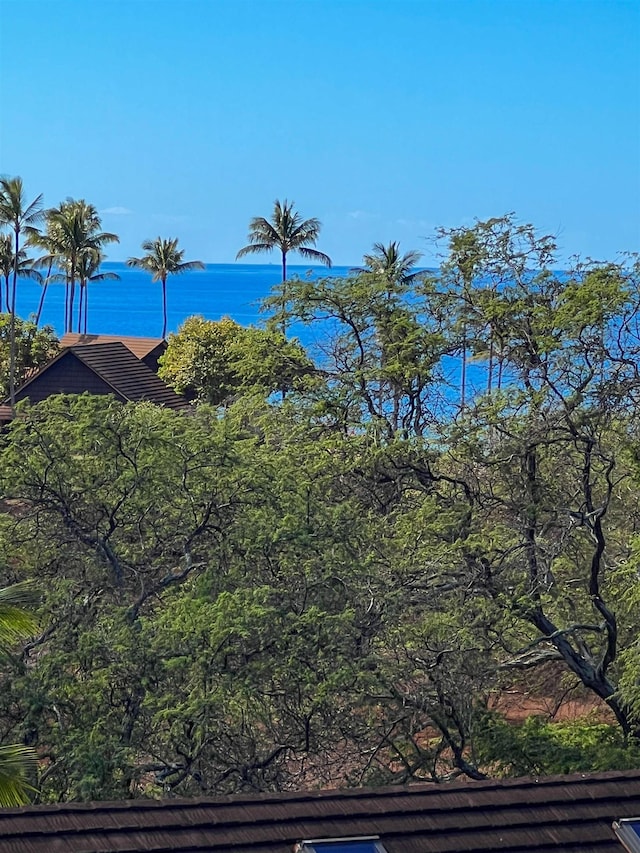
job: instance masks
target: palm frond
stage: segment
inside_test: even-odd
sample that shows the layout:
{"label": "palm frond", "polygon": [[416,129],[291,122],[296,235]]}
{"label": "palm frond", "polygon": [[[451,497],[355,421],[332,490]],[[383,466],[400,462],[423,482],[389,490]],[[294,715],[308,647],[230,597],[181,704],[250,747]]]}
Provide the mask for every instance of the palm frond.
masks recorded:
{"label": "palm frond", "polygon": [[318,219],[310,219],[301,223],[291,230],[291,234],[290,239],[292,243],[301,242],[314,242],[318,239],[321,225]]}
{"label": "palm frond", "polygon": [[121,278],[119,274],[111,272],[102,273],[90,276],[89,279],[91,281],[104,281],[108,280],[111,281],[120,280]]}
{"label": "palm frond", "polygon": [[275,244],[265,243],[255,243],[246,246],[239,250],[236,256],[236,259],[245,255],[264,252],[271,252],[275,248]]}
{"label": "palm frond", "polygon": [[178,249],[178,238],[166,239],[158,237],[154,240],[145,240],[141,247],[148,253],[140,258],[129,258],[126,262],[127,266],[141,268],[153,275],[152,281],[161,280],[169,275],[197,269],[204,269],[205,265],[200,261],[183,261],[184,250]]}
{"label": "palm frond", "polygon": [[42,205],[43,197],[41,193],[33,201],[27,204],[25,200],[23,183],[21,177],[0,177],[0,222],[10,226],[17,232],[27,225],[32,225],[41,219],[43,215]]}
{"label": "palm frond", "polygon": [[38,628],[38,622],[31,611],[39,599],[31,581],[27,581],[0,589],[0,647],[6,647],[37,632]]}
{"label": "palm frond", "polygon": [[285,199],[282,203],[276,199],[270,221],[263,217],[255,217],[250,221],[248,238],[248,244],[238,251],[236,258],[260,252],[270,252],[274,249],[279,249],[283,255],[283,265],[288,252],[297,251],[305,257],[318,261],[331,267],[331,261],[328,255],[309,248],[317,243],[322,223],[316,218],[303,220],[300,213],[294,210],[294,202],[290,202]]}
{"label": "palm frond", "polygon": [[26,781],[27,774],[37,761],[37,755],[32,748],[20,745],[0,745],[0,807],[18,807],[29,802],[28,792],[38,791]]}
{"label": "palm frond", "polygon": [[36,269],[31,266],[25,266],[23,267],[19,267],[18,271],[18,275],[20,278],[24,278],[35,281],[40,284],[42,283],[43,277],[41,273]]}
{"label": "palm frond", "polygon": [[332,262],[329,256],[319,251],[305,247],[298,247],[297,250],[302,256],[308,259],[315,260],[330,268],[332,266]]}
{"label": "palm frond", "polygon": [[362,256],[365,264],[365,269],[358,272],[369,272],[380,275],[389,281],[399,284],[407,284],[424,273],[414,270],[422,257],[421,253],[415,250],[411,250],[403,255],[400,254],[400,245],[398,241],[393,241],[387,245],[378,242],[373,245],[373,253]]}
{"label": "palm frond", "polygon": [[203,270],[206,268],[204,263],[200,261],[191,261],[187,262],[183,262],[178,265],[172,270],[172,274],[179,274],[190,271],[199,270]]}

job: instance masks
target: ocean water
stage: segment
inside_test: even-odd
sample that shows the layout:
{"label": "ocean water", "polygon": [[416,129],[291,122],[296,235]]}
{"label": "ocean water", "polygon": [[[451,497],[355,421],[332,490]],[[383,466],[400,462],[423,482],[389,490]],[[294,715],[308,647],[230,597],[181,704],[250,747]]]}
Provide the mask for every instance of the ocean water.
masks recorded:
{"label": "ocean water", "polygon": [[[187,317],[198,314],[214,321],[227,315],[242,325],[261,325],[268,316],[260,311],[260,303],[282,279],[280,264],[207,264],[206,269],[169,277],[167,283],[167,333],[175,332]],[[162,294],[160,282],[152,282],[150,274],[118,262],[104,262],[100,270],[119,274],[120,280],[92,282],[88,287],[88,333],[128,336],[160,337],[162,332]],[[316,360],[322,361],[325,356],[323,345],[332,332],[332,325],[329,321],[306,326],[300,323],[288,325],[287,334],[298,338]],[[63,283],[55,283],[48,286],[40,323],[51,325],[60,338],[64,332],[64,313],[65,287]],[[36,314],[42,293],[42,285],[27,279],[19,279],[17,293],[17,314],[24,319]],[[320,278],[327,276],[345,277],[354,267],[310,267],[306,265],[288,265],[288,276]],[[459,380],[459,359],[445,358],[442,366],[449,382],[456,387]],[[484,388],[485,381],[481,365],[469,364],[470,391],[476,380]],[[77,331],[78,290],[76,290],[73,331]]]}
{"label": "ocean water", "polygon": [[[187,317],[198,314],[214,321],[227,315],[242,325],[261,325],[268,316],[260,311],[260,303],[281,280],[280,264],[208,264],[206,269],[169,277],[167,283],[167,332],[175,332]],[[101,271],[117,273],[121,280],[96,282],[88,286],[88,333],[129,336],[160,337],[162,332],[162,295],[160,282],[151,282],[150,274],[127,266],[121,262],[104,262]],[[287,334],[298,338],[316,360],[323,361],[323,343],[331,336],[332,326],[328,321],[307,326],[299,323],[288,326]],[[55,283],[48,286],[40,323],[51,325],[59,337],[64,333],[64,310],[65,288],[64,283]],[[36,314],[42,293],[42,286],[27,279],[19,279],[17,294],[17,314],[24,319]],[[288,270],[289,277],[347,276],[354,267],[310,267],[306,265],[289,265]],[[486,388],[485,366],[471,361],[468,376],[470,394]],[[445,358],[441,366],[452,390],[459,386],[460,363],[458,358]],[[74,326],[73,331],[77,331],[78,292],[76,290]]]}
{"label": "ocean water", "polygon": [[[256,325],[264,321],[265,316],[259,312],[260,301],[268,295],[272,287],[281,282],[281,267],[277,264],[209,264],[204,271],[195,271],[169,277],[167,283],[167,300],[168,332],[175,332],[187,317],[198,313],[213,321],[227,315],[242,325]],[[101,271],[118,273],[120,281],[92,282],[88,288],[88,318],[87,331],[92,334],[103,334],[160,337],[162,330],[162,296],[160,283],[151,281],[150,273],[130,268],[123,263],[105,262]],[[64,333],[64,283],[49,284],[40,323],[52,325],[59,337]],[[41,285],[21,278],[18,283],[17,314],[25,319],[36,313],[42,292]],[[351,267],[313,267],[292,265],[288,267],[288,276],[345,276]],[[312,330],[297,326],[293,331],[305,343],[312,343]],[[76,291],[74,329],[77,332],[77,312],[78,296]]]}

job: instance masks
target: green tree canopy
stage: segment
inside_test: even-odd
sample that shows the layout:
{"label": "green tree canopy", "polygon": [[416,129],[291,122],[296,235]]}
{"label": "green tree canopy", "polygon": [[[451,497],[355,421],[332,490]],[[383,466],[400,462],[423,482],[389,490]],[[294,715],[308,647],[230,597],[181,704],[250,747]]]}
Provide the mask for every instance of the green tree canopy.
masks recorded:
{"label": "green tree canopy", "polygon": [[159,375],[180,393],[185,394],[190,398],[218,405],[232,399],[239,394],[251,391],[258,391],[267,396],[276,391],[286,392],[300,386],[303,379],[314,373],[314,366],[297,340],[287,339],[280,331],[243,327],[229,318],[223,318],[219,321],[211,321],[199,316],[193,316],[184,321],[177,334],[170,334],[167,351],[161,358]]}
{"label": "green tree canopy", "polygon": [[[33,372],[47,363],[58,353],[59,343],[52,327],[48,326],[39,329],[35,323],[16,317],[15,322],[16,346],[16,364],[15,371],[16,387],[20,386]],[[10,314],[0,314],[0,396],[3,398],[9,395],[10,385],[11,320]]]}
{"label": "green tree canopy", "polygon": [[[446,234],[446,257],[428,276],[408,277],[371,269],[340,278],[287,281],[269,299],[273,326],[290,318],[315,327],[324,359],[313,367],[299,344],[275,332],[193,317],[170,341],[163,369],[203,401],[188,415],[144,403],[123,405],[108,397],[62,396],[18,407],[18,416],[0,436],[0,565],[7,583],[35,575],[44,588],[40,619],[47,629],[0,663],[0,742],[34,744],[40,755],[38,786],[43,800],[203,794],[400,782],[634,766],[640,741],[639,554],[640,266],[632,256],[619,263],[585,263],[561,274],[553,270],[552,240],[508,215]],[[550,710],[525,720],[534,697],[543,699]],[[569,711],[568,695],[584,716],[575,722],[555,710]],[[276,406],[271,392],[291,389]],[[507,699],[521,703],[514,717]]]}

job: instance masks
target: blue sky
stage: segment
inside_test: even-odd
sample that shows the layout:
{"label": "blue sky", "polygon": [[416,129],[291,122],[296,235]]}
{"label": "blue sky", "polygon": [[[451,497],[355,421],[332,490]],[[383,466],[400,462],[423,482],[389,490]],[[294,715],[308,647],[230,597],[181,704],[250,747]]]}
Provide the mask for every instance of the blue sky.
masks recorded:
{"label": "blue sky", "polygon": [[189,258],[231,263],[245,241],[250,217],[270,214],[275,197],[293,199],[304,217],[318,216],[324,225],[319,246],[339,264],[356,264],[375,241],[400,240],[402,249],[417,248],[432,258],[434,227],[462,225],[510,211],[557,236],[563,252],[610,258],[622,250],[640,250],[640,0],[0,0],[0,173],[22,176],[30,197],[42,192],[49,207],[68,196],[86,198],[102,211],[104,228],[119,233],[122,242],[109,253],[114,261],[138,253],[142,239],[177,235]]}

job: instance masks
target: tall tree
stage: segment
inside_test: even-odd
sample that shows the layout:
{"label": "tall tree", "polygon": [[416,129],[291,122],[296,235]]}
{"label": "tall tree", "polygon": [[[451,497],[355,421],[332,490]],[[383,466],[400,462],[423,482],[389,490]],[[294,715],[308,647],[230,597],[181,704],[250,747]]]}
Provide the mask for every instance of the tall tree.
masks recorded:
{"label": "tall tree", "polygon": [[47,211],[47,228],[51,251],[49,255],[41,259],[41,263],[47,263],[51,257],[64,270],[68,286],[68,298],[65,310],[65,331],[73,331],[73,315],[76,283],[78,279],[83,255],[94,257],[106,243],[119,242],[117,234],[100,231],[101,221],[95,206],[83,200],[68,199],[56,208]]}
{"label": "tall tree", "polygon": [[183,261],[184,250],[178,248],[178,238],[172,239],[166,239],[159,237],[154,240],[147,240],[142,243],[142,249],[147,253],[140,258],[132,257],[127,260],[127,266],[142,269],[152,274],[152,282],[160,281],[162,286],[163,319],[162,338],[166,339],[167,322],[166,282],[169,275],[175,275],[194,270],[205,270],[205,265],[200,261]]}
{"label": "tall tree", "polygon": [[78,277],[80,288],[80,296],[77,331],[86,335],[88,325],[88,284],[91,282],[104,281],[113,281],[120,280],[120,276],[116,273],[112,272],[101,273],[100,268],[104,255],[98,250],[84,252],[80,258],[78,268]]}
{"label": "tall tree", "polygon": [[457,317],[456,348],[461,356],[461,408],[465,408],[467,400],[467,371],[470,352],[487,364],[487,392],[492,393],[494,362],[498,356],[498,389],[502,383],[502,372],[505,361],[503,349],[506,344],[500,325],[500,292],[515,283],[526,293],[537,271],[549,269],[552,264],[556,245],[552,235],[539,235],[531,225],[518,222],[511,213],[477,222],[474,226],[438,230],[439,236],[447,241],[448,254],[441,268],[441,281],[452,298],[452,310]]}
{"label": "tall tree", "polygon": [[[384,375],[394,346],[394,342],[398,344],[397,329],[394,318],[398,304],[398,297],[402,298],[404,291],[425,276],[423,272],[415,269],[422,255],[414,249],[401,256],[398,241],[392,241],[388,245],[378,242],[374,244],[372,253],[362,256],[366,268],[356,271],[371,276],[380,281],[385,291],[382,296],[379,314],[376,324],[376,331],[380,353],[380,374],[379,383],[380,409],[383,405],[384,387],[390,377]],[[393,420],[397,425],[399,398],[395,393],[393,403],[394,413]]]}
{"label": "tall tree", "polygon": [[62,248],[59,237],[54,231],[51,220],[46,210],[45,215],[46,224],[44,232],[37,228],[30,228],[27,239],[28,245],[45,253],[34,261],[35,266],[46,268],[46,273],[42,282],[42,289],[35,320],[36,325],[39,325],[49,285],[54,277],[51,272],[59,265],[60,252]]}
{"label": "tall tree", "polygon": [[[12,305],[10,293],[10,281],[15,265],[13,243],[13,238],[10,234],[0,235],[0,274],[4,279],[6,312],[10,313],[15,310],[15,304]],[[41,282],[42,278],[40,274],[33,266],[32,260],[28,259],[25,250],[20,250],[20,256],[18,264],[18,277],[23,278],[27,278]],[[2,293],[0,289],[0,312],[3,312],[3,304]]]}
{"label": "tall tree", "polygon": [[289,252],[296,251],[305,258],[331,267],[331,260],[329,256],[311,247],[315,246],[319,236],[321,224],[317,218],[303,220],[300,213],[294,210],[294,202],[289,202],[285,199],[282,204],[279,200],[275,200],[273,213],[270,220],[263,217],[255,217],[250,222],[248,238],[250,243],[237,252],[236,259],[254,253],[270,252],[275,248],[280,249],[282,260],[282,280],[287,281],[287,256]]}
{"label": "tall tree", "polygon": [[482,254],[476,234],[473,229],[455,229],[451,232],[440,232],[449,240],[449,256],[442,269],[442,277],[452,291],[457,302],[459,345],[461,360],[460,383],[460,409],[464,410],[466,405],[469,321],[471,292],[475,280],[480,272],[482,261]]}
{"label": "tall tree", "polygon": [[411,250],[403,255],[400,254],[399,242],[393,241],[386,245],[378,242],[374,244],[372,253],[363,255],[365,270],[382,276],[392,284],[407,284],[420,277],[423,272],[414,270],[423,254],[415,250]]}
{"label": "tall tree", "polygon": [[42,216],[42,194],[38,195],[32,202],[26,203],[23,184],[21,177],[1,177],[0,182],[0,225],[6,225],[13,231],[14,243],[14,262],[10,312],[11,318],[10,392],[10,399],[12,410],[15,406],[15,359],[16,353],[15,330],[15,307],[17,283],[20,261],[20,236],[23,229],[35,226]]}
{"label": "tall tree", "polygon": [[[364,421],[371,428],[391,437],[396,434],[422,434],[431,418],[435,395],[429,392],[445,344],[440,297],[429,280],[421,281],[419,287],[398,284],[376,273],[364,271],[344,278],[332,277],[317,280],[295,279],[288,283],[286,296],[287,312],[279,316],[308,325],[319,321],[330,324],[325,330],[323,370],[328,381],[331,402],[326,398],[322,407],[332,411],[341,427],[348,431],[361,429]],[[266,308],[279,308],[285,301],[282,283],[264,303]]]}

